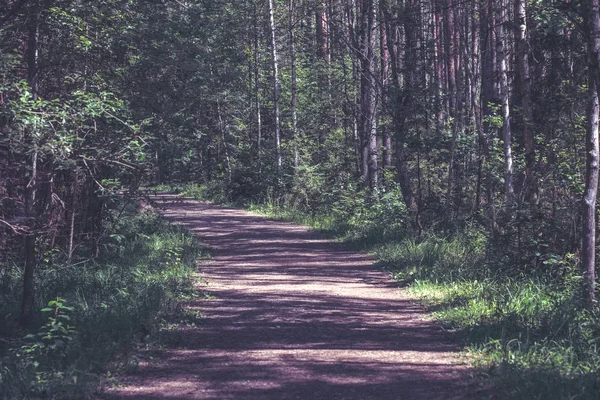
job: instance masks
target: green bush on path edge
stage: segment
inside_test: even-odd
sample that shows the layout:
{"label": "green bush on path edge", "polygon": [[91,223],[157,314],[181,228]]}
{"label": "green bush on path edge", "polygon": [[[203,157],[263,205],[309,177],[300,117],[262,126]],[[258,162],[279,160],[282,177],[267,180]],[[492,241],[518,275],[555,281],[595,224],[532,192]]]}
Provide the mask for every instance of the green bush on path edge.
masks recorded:
{"label": "green bush on path edge", "polygon": [[[102,243],[100,257],[85,261],[91,249],[80,248],[81,261],[74,260],[69,264],[56,252],[45,256],[36,276],[36,283],[39,315],[31,332],[24,332],[14,324],[0,324],[0,352],[0,399],[67,399],[84,398],[87,392],[96,388],[104,376],[113,377],[123,371],[136,367],[138,360],[132,355],[141,346],[161,346],[160,329],[181,323],[195,323],[196,314],[184,312],[180,302],[199,296],[197,285],[201,280],[197,271],[197,263],[207,254],[193,235],[176,226],[168,224],[150,207],[136,212],[134,204],[127,205],[125,212],[116,218],[121,211],[122,204],[109,213],[110,233]],[[0,315],[8,322],[17,315],[22,272],[18,264],[0,269]]]}

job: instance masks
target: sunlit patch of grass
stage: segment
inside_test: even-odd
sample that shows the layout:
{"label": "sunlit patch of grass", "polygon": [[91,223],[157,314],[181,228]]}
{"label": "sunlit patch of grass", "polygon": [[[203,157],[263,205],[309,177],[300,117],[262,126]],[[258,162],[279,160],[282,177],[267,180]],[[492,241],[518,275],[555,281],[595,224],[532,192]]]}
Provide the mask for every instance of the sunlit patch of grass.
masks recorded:
{"label": "sunlit patch of grass", "polygon": [[377,249],[379,260],[378,265],[390,271],[396,280],[408,282],[429,279],[444,282],[450,282],[483,276],[486,272],[481,266],[484,257],[483,246],[475,241],[460,237],[450,240],[433,236],[422,240],[409,238],[399,242],[384,244]]}
{"label": "sunlit patch of grass", "polygon": [[273,219],[292,222],[309,227],[318,231],[334,234],[343,230],[342,224],[335,215],[317,214],[309,214],[293,208],[275,206],[271,204],[251,204],[246,208],[250,211]]}
{"label": "sunlit patch of grass", "polygon": [[480,360],[479,366],[487,370],[489,375],[499,382],[504,389],[506,398],[524,399],[535,398],[543,399],[598,398],[595,390],[599,389],[600,363],[597,346],[600,318],[597,313],[585,311],[574,305],[573,296],[577,294],[573,288],[567,287],[557,291],[544,282],[533,278],[516,281],[499,282],[492,280],[437,283],[426,280],[413,282],[408,291],[422,300],[438,321],[448,328],[457,330],[463,337],[468,350]]}

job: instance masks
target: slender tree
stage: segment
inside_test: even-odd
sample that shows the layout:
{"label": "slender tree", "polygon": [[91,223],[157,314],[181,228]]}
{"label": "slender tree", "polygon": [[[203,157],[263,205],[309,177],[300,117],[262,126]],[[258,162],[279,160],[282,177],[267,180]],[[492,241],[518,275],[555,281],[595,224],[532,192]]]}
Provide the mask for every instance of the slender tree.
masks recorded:
{"label": "slender tree", "polygon": [[378,186],[378,154],[376,124],[377,122],[375,117],[376,107],[375,58],[374,49],[375,37],[374,33],[375,9],[373,0],[362,0],[361,5],[360,58],[360,129],[362,152],[362,172],[366,186],[373,190]]}
{"label": "slender tree", "polygon": [[503,0],[498,0],[496,23],[496,44],[498,59],[498,69],[502,119],[502,135],[504,150],[505,174],[504,173],[506,199],[508,208],[514,206],[514,188],[513,177],[514,173],[513,166],[512,141],[511,119],[508,74],[508,69],[509,55],[506,46],[507,34],[506,36],[507,14],[507,8]]}
{"label": "slender tree", "polygon": [[[25,253],[25,263],[23,277],[23,289],[21,311],[21,323],[26,326],[30,323],[33,315],[35,294],[34,283],[34,275],[37,263],[36,256],[36,246],[38,223],[38,214],[36,210],[38,206],[38,175],[39,171],[38,164],[39,159],[37,144],[33,137],[34,133],[31,128],[26,130],[26,143],[31,146],[30,165],[26,169],[25,180],[24,203],[25,216],[29,222],[28,233],[25,237],[24,249]],[[39,52],[40,26],[41,0],[33,3],[29,17],[27,48],[27,59],[28,83],[31,89],[32,99],[37,100],[39,93]]]}
{"label": "slender tree", "polygon": [[600,0],[589,0],[587,11],[588,47],[588,68],[589,76],[588,93],[589,97],[588,120],[586,135],[586,165],[585,188],[583,200],[583,224],[582,261],[584,297],[588,307],[592,307],[596,301],[595,289],[596,273],[595,269],[596,249],[596,202],[598,187],[600,158],[599,153],[599,122],[600,106],[599,102],[600,60]]}
{"label": "slender tree", "polygon": [[282,166],[281,141],[280,116],[280,96],[279,89],[280,85],[279,78],[279,65],[277,47],[277,42],[276,38],[277,36],[274,13],[275,13],[275,9],[274,0],[269,0],[269,14],[271,37],[272,63],[273,67],[273,90],[274,112],[274,127],[276,146],[276,165],[279,172],[281,172]]}
{"label": "slender tree", "polygon": [[290,52],[291,84],[291,103],[290,105],[292,117],[292,132],[294,144],[294,166],[297,168],[299,164],[299,142],[297,122],[298,122],[297,109],[298,90],[297,89],[297,76],[296,53],[296,40],[295,29],[296,21],[296,0],[289,0],[289,30]]}
{"label": "slender tree", "polygon": [[520,90],[523,125],[522,128],[525,151],[525,200],[532,204],[538,204],[538,184],[535,163],[536,165],[535,140],[533,129],[533,113],[531,101],[531,84],[529,68],[529,52],[527,38],[527,23],[526,0],[515,0],[515,19],[518,27],[516,38],[517,65],[520,79]]}

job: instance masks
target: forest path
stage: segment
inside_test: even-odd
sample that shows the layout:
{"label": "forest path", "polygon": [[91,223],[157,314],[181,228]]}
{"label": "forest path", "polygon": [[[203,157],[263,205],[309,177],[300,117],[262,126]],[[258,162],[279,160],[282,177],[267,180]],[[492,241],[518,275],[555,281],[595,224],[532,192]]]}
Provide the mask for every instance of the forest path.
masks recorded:
{"label": "forest path", "polygon": [[202,275],[208,282],[206,289],[216,299],[191,301],[186,307],[202,311],[206,316],[199,326],[184,326],[163,333],[167,346],[141,363],[137,373],[122,378],[124,383],[103,393],[102,399],[213,399],[268,400],[297,399],[301,400],[470,399],[465,378],[468,367],[461,362],[455,338],[428,319],[424,310],[403,294],[385,273],[372,268],[373,259],[364,253],[345,251],[341,246],[302,226],[271,220],[239,210],[217,206],[172,195],[159,195],[152,198],[166,217],[196,233],[212,251],[213,260],[201,266]]}

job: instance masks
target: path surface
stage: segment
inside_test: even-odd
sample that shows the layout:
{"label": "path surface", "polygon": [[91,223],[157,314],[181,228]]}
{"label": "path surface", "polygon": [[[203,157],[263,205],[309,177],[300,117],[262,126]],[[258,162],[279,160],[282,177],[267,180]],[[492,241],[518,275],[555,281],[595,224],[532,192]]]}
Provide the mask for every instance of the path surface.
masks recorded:
{"label": "path surface", "polygon": [[160,195],[154,199],[167,218],[184,226],[199,235],[212,252],[214,260],[202,266],[203,275],[208,281],[208,291],[216,300],[191,303],[188,307],[200,309],[206,316],[199,327],[184,327],[165,333],[169,346],[152,359],[141,363],[137,374],[125,377],[123,387],[110,389],[102,395],[102,399],[184,399],[297,400],[469,399],[464,378],[467,367],[460,363],[455,339],[426,318],[422,309],[403,295],[384,273],[372,268],[372,260],[365,254],[347,251],[317,234],[297,225],[270,220],[239,210],[220,207],[169,195]]}

